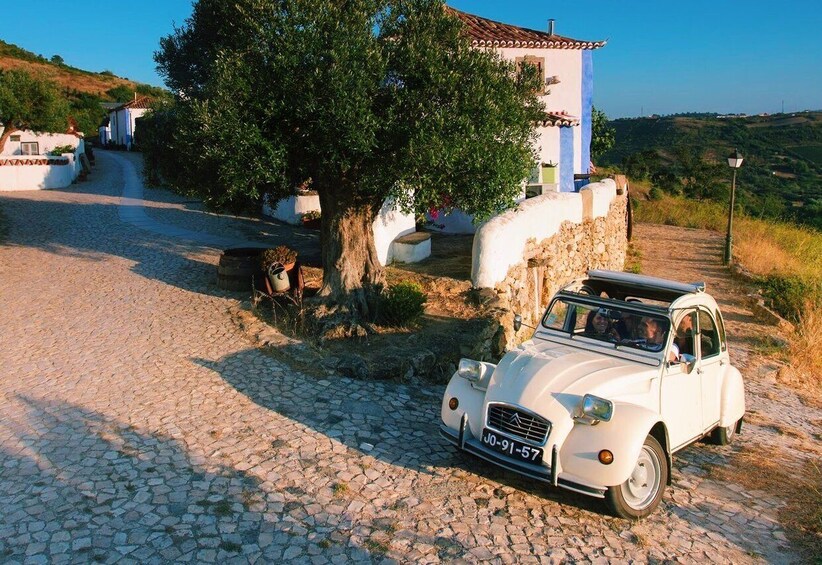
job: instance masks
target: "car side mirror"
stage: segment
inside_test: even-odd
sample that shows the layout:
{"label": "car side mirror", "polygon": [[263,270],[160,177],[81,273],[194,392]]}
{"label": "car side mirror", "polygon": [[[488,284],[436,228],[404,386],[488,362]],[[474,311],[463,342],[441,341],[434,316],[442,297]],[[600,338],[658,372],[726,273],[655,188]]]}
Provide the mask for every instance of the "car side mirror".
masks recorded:
{"label": "car side mirror", "polygon": [[690,360],[684,360],[680,362],[681,372],[685,374],[691,374],[695,367],[696,363],[695,358]]}
{"label": "car side mirror", "polygon": [[514,317],[513,326],[514,331],[517,332],[521,329],[522,325],[522,316],[518,314],[517,313]]}

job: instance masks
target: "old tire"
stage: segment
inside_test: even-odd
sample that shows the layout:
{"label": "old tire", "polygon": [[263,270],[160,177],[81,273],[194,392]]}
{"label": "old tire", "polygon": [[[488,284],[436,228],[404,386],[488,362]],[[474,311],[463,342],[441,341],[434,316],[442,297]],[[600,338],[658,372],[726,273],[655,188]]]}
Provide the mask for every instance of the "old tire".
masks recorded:
{"label": "old tire", "polygon": [[606,493],[606,501],[611,511],[618,517],[635,520],[648,516],[656,509],[660,502],[667,484],[669,471],[665,452],[659,443],[654,437],[649,435],[645,440],[634,468],[629,478],[623,484],[609,487]]}
{"label": "old tire", "polygon": [[252,287],[252,282],[254,275],[260,273],[259,259],[262,248],[233,248],[225,251],[221,254],[218,265],[218,287],[225,290],[238,291],[250,291]]}
{"label": "old tire", "polygon": [[715,445],[728,445],[734,440],[736,433],[738,424],[738,420],[731,425],[726,427],[719,426],[712,431],[711,440]]}

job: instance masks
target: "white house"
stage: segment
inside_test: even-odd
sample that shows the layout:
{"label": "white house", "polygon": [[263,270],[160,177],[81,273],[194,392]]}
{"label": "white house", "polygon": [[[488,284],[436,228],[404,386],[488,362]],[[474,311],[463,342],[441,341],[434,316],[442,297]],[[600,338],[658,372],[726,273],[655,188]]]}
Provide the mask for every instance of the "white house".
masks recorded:
{"label": "white house", "polygon": [[[10,191],[65,188],[73,183],[83,170],[82,156],[84,152],[84,141],[81,133],[44,133],[27,130],[16,130],[11,133],[0,155],[0,191]],[[50,154],[55,148],[69,146],[74,150],[57,155]],[[4,128],[0,125],[0,136]]]}
{"label": "white house", "polygon": [[[592,52],[605,45],[606,41],[584,41],[557,35],[554,31],[554,20],[549,20],[549,31],[532,30],[498,22],[449,8],[448,9],[464,23],[468,37],[475,48],[492,50],[518,65],[531,64],[537,67],[545,85],[541,98],[546,110],[543,120],[535,125],[538,135],[535,148],[538,160],[534,165],[522,197],[554,192],[575,192],[587,184],[591,169],[591,157],[590,153],[592,125],[593,69]],[[440,213],[435,217],[428,216],[434,226],[447,233],[473,233],[476,229],[470,216],[457,209],[448,214]]]}
{"label": "white house", "polygon": [[542,186],[543,191],[574,192],[586,184],[591,162],[590,153],[592,118],[593,76],[592,52],[605,45],[605,41],[583,41],[554,34],[554,20],[549,20],[549,31],[532,30],[498,22],[449,8],[464,24],[474,48],[494,50],[504,58],[519,65],[526,63],[536,65],[543,78],[545,89],[541,97],[546,109],[544,119],[536,126],[538,131],[537,152],[539,158],[528,181],[529,185]]}
{"label": "white house", "polygon": [[[120,105],[108,112],[109,120],[108,133],[110,142],[119,145],[123,145],[129,150],[135,142],[136,119],[144,115],[150,108],[152,98],[145,96],[137,98],[135,93],[135,100]],[[101,141],[103,134],[101,131]]]}

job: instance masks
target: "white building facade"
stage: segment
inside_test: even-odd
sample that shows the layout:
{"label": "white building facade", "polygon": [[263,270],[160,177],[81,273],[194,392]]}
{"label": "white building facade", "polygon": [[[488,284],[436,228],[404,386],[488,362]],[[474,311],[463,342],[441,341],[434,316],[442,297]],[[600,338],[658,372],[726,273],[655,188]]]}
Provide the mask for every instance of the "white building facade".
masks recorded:
{"label": "white building facade", "polygon": [[101,142],[104,135],[108,136],[108,141],[116,145],[121,145],[130,150],[136,139],[136,119],[142,116],[150,110],[152,99],[144,96],[127,103],[120,105],[109,112],[109,119],[108,132],[99,131]]}

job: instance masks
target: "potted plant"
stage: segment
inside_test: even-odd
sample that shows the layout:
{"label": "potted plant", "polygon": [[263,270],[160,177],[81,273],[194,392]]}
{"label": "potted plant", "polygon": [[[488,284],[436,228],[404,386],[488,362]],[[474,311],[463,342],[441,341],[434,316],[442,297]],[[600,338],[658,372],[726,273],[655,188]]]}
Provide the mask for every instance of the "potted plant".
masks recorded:
{"label": "potted plant", "polygon": [[303,227],[310,229],[319,229],[321,226],[321,211],[317,210],[313,210],[303,214],[301,219]]}
{"label": "potted plant", "polygon": [[298,252],[286,246],[276,246],[278,247],[264,250],[260,256],[260,266],[266,274],[267,289],[269,293],[289,291],[289,273],[295,268]]}

